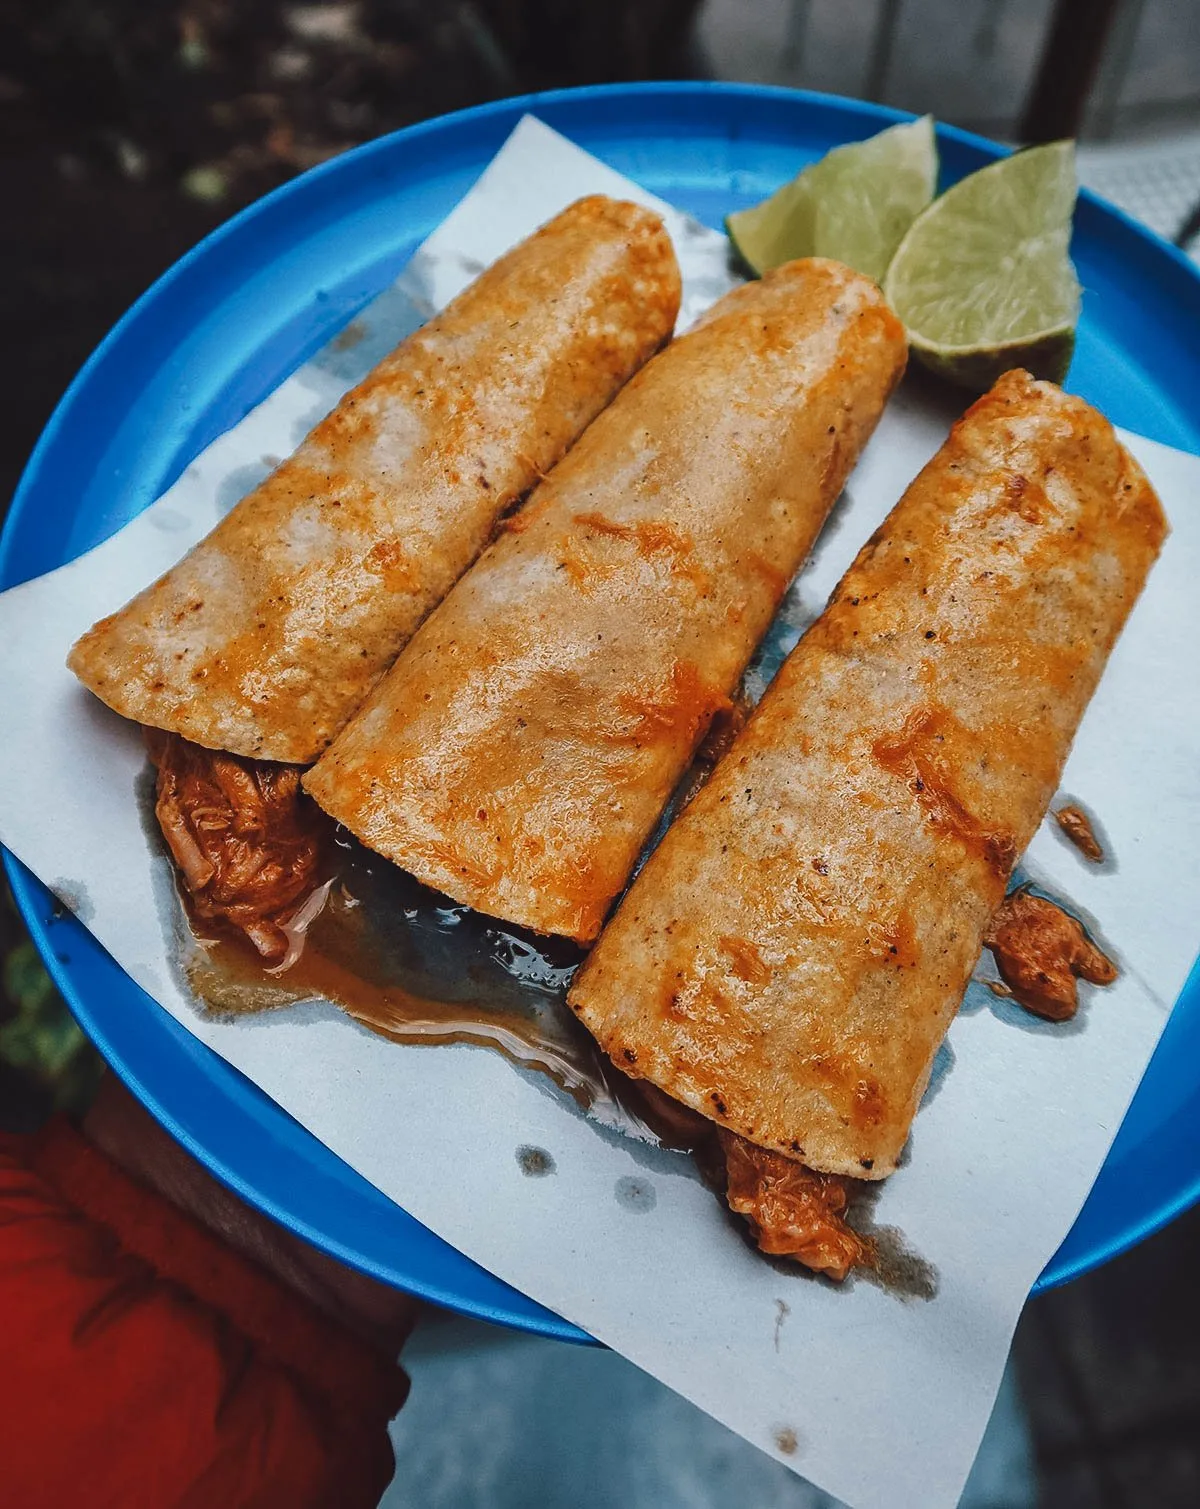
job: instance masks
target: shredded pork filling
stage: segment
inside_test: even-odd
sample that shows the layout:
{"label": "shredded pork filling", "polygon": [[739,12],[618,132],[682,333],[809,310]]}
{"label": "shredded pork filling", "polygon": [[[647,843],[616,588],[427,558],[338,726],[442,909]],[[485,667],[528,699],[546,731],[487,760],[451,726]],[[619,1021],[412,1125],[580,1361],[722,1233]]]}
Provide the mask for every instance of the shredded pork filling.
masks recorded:
{"label": "shredded pork filling", "polygon": [[1016,1001],[1030,1012],[1053,1021],[1069,1020],[1078,1008],[1078,979],[1102,986],[1113,983],[1119,973],[1110,959],[1089,939],[1081,924],[1056,904],[1022,887],[1008,895],[993,917],[983,942],[991,950],[1000,974]]}
{"label": "shredded pork filling", "polygon": [[727,1183],[726,1199],[731,1210],[745,1218],[761,1251],[769,1255],[789,1257],[839,1283],[856,1267],[870,1262],[870,1244],[849,1226],[844,1218],[849,1201],[849,1183],[844,1177],[821,1173],[720,1128],[719,1137],[726,1165]]}
{"label": "shredded pork filling", "polygon": [[306,894],[319,883],[324,853],[325,820],[300,789],[300,767],[243,758],[193,744],[178,735],[147,728],[146,741],[157,772],[156,817],[187,891],[194,916],[202,920],[220,923],[243,935],[269,965],[285,958],[289,944],[286,926]]}

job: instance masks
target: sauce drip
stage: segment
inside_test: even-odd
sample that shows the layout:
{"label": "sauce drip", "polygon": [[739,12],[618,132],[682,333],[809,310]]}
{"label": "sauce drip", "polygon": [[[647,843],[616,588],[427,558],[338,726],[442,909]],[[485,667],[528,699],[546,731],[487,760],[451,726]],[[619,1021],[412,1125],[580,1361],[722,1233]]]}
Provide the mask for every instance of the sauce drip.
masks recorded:
{"label": "sauce drip", "polygon": [[326,850],[331,857],[324,884],[314,890],[287,927],[290,947],[282,964],[270,968],[248,942],[196,913],[184,886],[179,886],[196,944],[186,970],[192,990],[211,1011],[223,1014],[254,1013],[308,1000],[329,1000],[370,1030],[399,1043],[437,1045],[464,1043],[495,1048],[520,1067],[547,1074],[595,1122],[656,1146],[691,1152],[713,1134],[709,1123],[651,1086],[622,1076],[565,1005],[566,991],[584,952],[566,940],[542,937],[495,921],[435,893],[337,828]]}
{"label": "sauce drip", "polygon": [[1011,833],[989,829],[973,814],[955,792],[953,759],[948,758],[943,748],[948,732],[954,733],[954,725],[943,711],[925,706],[910,713],[899,733],[880,735],[872,745],[872,756],[883,769],[905,780],[930,823],[940,831],[958,839],[968,851],[979,855],[996,877],[1007,878],[1016,857],[1016,845]]}

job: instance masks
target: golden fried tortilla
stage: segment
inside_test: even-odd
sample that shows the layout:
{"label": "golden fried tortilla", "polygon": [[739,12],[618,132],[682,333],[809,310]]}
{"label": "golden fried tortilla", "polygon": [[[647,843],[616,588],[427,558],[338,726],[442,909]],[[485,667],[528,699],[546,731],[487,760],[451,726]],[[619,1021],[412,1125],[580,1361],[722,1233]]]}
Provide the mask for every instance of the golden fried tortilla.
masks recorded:
{"label": "golden fried tortilla", "polygon": [[834,262],[811,259],[790,264],[729,294],[634,377],[416,635],[376,693],[305,779],[306,790],[360,839],[428,884],[479,910],[545,932],[592,940],[716,711],[727,705],[751,653],[810,547],[905,365],[905,333],[871,281]]}
{"label": "golden fried tortilla", "polygon": [[438,315],[383,360],[284,462],[174,568],[118,612],[95,625],[75,646],[68,662],[87,687],[122,715],[240,755],[285,762],[311,763],[357,709],[419,624],[484,546],[498,517],[515,505],[647,358],[670,336],[679,305],[680,277],[670,242],[657,216],[633,204],[596,196],[578,201],[495,263]]}
{"label": "golden fried tortilla", "polygon": [[880,1178],[894,1171],[940,1043],[958,1007],[1011,870],[1046,811],[1081,718],[1167,529],[1156,495],[1105,419],[1081,400],[1015,370],[970,409],[859,556],[716,771],[648,861],[573,986],[570,1004],[617,1064],[746,1138],[828,1173]]}

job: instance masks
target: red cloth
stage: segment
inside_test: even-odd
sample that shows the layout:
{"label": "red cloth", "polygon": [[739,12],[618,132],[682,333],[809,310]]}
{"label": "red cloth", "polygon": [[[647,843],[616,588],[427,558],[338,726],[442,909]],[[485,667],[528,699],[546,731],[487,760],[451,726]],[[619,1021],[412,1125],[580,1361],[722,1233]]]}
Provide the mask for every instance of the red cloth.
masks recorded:
{"label": "red cloth", "polygon": [[0,1502],[21,1509],[241,1509],[363,1509],[376,1505],[394,1470],[386,1426],[408,1391],[405,1374],[254,1264],[239,1257],[164,1200],[130,1179],[63,1120],[32,1139],[0,1135]]}

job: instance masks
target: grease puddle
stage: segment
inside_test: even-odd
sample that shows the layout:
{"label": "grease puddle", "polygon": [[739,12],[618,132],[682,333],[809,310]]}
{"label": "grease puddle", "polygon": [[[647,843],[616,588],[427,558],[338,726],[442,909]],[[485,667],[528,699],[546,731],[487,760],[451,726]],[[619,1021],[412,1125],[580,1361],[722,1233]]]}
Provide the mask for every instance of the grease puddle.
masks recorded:
{"label": "grease puddle", "polygon": [[542,937],[499,923],[428,889],[339,830],[330,842],[331,874],[298,913],[287,961],[275,969],[267,968],[251,946],[188,913],[195,946],[186,965],[187,981],[202,1004],[215,1015],[244,1015],[317,999],[333,1002],[366,1027],[395,1042],[426,1045],[471,1044],[497,1050],[517,1065],[546,1074],[595,1122],[654,1146],[690,1153],[710,1131],[707,1123],[650,1086],[620,1074],[565,1005],[566,992],[584,951],[564,940]]}
{"label": "grease puddle", "polygon": [[[466,1044],[497,1050],[515,1065],[547,1076],[597,1125],[666,1152],[694,1155],[701,1175],[724,1205],[724,1168],[712,1124],[646,1082],[630,1079],[615,1068],[566,1005],[566,993],[585,952],[565,940],[539,936],[489,918],[426,888],[338,828],[331,835],[324,878],[289,924],[291,946],[283,964],[270,969],[247,941],[197,917],[178,886],[192,936],[184,971],[201,1007],[222,1017],[255,1014],[311,1000],[330,1001],[371,1031],[398,1043],[427,1046]],[[874,1187],[867,1185],[851,1196],[851,1223],[871,1237],[880,1259],[876,1271],[862,1270],[863,1278],[903,1298],[931,1298],[936,1291],[936,1271],[907,1251],[902,1234],[873,1224]],[[630,1214],[648,1214],[658,1203],[654,1185],[644,1178],[621,1179],[613,1191],[618,1206]],[[517,1147],[517,1163],[526,1177],[539,1178],[555,1173],[554,1157],[543,1148]],[[813,1277],[794,1261],[758,1256],[791,1277]],[[754,1244],[742,1220],[726,1212],[742,1239]]]}

